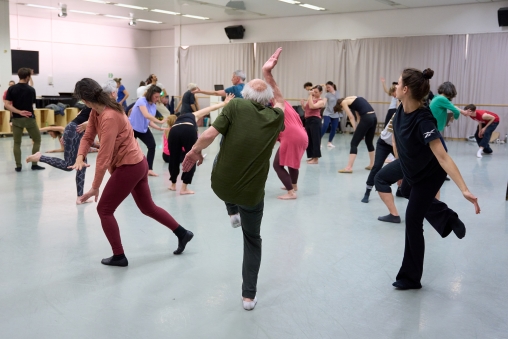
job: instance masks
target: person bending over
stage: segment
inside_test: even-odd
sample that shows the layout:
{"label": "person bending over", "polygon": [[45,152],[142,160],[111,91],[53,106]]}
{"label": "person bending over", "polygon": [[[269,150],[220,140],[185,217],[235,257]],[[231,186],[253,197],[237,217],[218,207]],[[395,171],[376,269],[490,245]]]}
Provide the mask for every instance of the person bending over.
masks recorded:
{"label": "person bending over", "polygon": [[[242,274],[243,278],[242,292],[244,309],[253,310],[257,302],[257,282],[261,259],[261,243],[260,230],[264,206],[264,190],[269,170],[271,154],[279,133],[284,129],[284,99],[272,76],[271,71],[275,66],[282,49],[280,47],[262,67],[266,81],[255,79],[246,84],[242,92],[244,99],[233,99],[224,108],[211,127],[203,133],[185,158],[182,171],[190,171],[196,164],[200,165],[203,161],[202,150],[210,145],[220,132],[224,137],[211,177],[212,188],[218,197],[226,202],[229,215],[240,214],[244,241],[244,253]],[[266,107],[273,99],[274,107]]]}
{"label": "person bending over", "polygon": [[85,161],[88,151],[97,135],[100,140],[101,144],[96,161],[96,170],[91,189],[80,197],[82,203],[93,197],[97,201],[100,193],[100,189],[106,170],[110,172],[111,176],[105,186],[97,208],[103,229],[112,248],[113,256],[102,260],[101,264],[113,266],[128,266],[128,261],[125,255],[120,236],[119,228],[114,213],[126,197],[131,193],[136,204],[142,213],[156,220],[173,231],[178,239],[178,248],[173,253],[178,255],[183,252],[187,243],[194,237],[193,233],[180,226],[168,212],[158,206],[153,202],[148,183],[148,164],[134,136],[132,127],[123,111],[123,107],[116,102],[111,96],[104,92],[100,85],[92,79],[84,78],[76,83],[74,95],[92,109],[85,133],[81,140],[75,164],[70,167],[78,171],[90,166]]}
{"label": "person bending over", "polygon": [[492,134],[499,124],[500,120],[499,116],[492,112],[484,110],[477,110],[475,104],[468,104],[461,113],[466,116],[468,116],[472,119],[478,122],[478,126],[475,133],[475,138],[479,148],[477,152],[477,157],[482,159],[482,153],[488,154],[492,154],[492,150],[489,144]]}

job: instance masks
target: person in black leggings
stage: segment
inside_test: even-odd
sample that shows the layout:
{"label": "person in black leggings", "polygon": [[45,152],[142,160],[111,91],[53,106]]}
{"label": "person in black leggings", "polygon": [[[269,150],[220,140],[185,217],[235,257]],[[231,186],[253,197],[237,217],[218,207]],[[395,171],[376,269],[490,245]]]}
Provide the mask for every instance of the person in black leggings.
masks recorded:
{"label": "person in black leggings", "polygon": [[162,89],[154,85],[149,87],[144,95],[137,100],[128,117],[133,129],[135,138],[139,138],[146,146],[148,150],[146,157],[148,162],[149,169],[148,174],[150,176],[158,176],[153,170],[153,163],[155,155],[156,144],[153,135],[148,127],[151,127],[158,130],[163,131],[164,129],[156,125],[159,124],[164,124],[167,119],[159,120],[155,117],[156,113],[156,104],[159,100]]}
{"label": "person in black leggings", "polygon": [[408,68],[403,71],[397,85],[396,96],[401,102],[393,120],[394,144],[395,155],[400,159],[400,163],[404,178],[401,190],[409,199],[405,216],[406,229],[405,236],[405,248],[403,261],[393,286],[399,289],[417,289],[421,288],[425,247],[423,232],[423,220],[430,210],[434,212],[437,219],[433,226],[442,237],[446,237],[453,230],[459,239],[464,237],[466,232],[465,226],[456,213],[445,204],[435,198],[439,191],[448,173],[459,188],[466,199],[474,204],[476,214],[480,213],[480,209],[477,199],[468,189],[456,165],[446,151],[437,127],[437,122],[429,108],[423,105],[424,98],[428,95],[430,87],[429,82],[434,73],[430,68],[424,71]]}
{"label": "person in black leggings", "polygon": [[[197,132],[197,121],[217,109],[224,107],[230,100],[234,98],[234,94],[228,94],[223,102],[197,111],[192,113],[184,113],[180,115],[172,126],[168,137],[169,151],[169,169],[171,185],[168,190],[176,191],[176,183],[180,170],[180,165],[187,154],[192,148],[196,142],[198,137]],[[192,183],[193,176],[196,169],[196,165],[187,172],[182,172],[182,179],[183,183],[180,192],[181,195],[194,194],[195,192],[188,189],[188,185]]]}
{"label": "person in black leggings", "polygon": [[[340,173],[353,173],[353,165],[357,155],[357,148],[363,138],[365,138],[365,142],[369,153],[370,164],[364,169],[371,170],[374,164],[374,153],[375,149],[373,144],[373,140],[377,124],[377,118],[374,110],[364,97],[349,96],[345,98],[339,99],[334,109],[335,112],[345,111],[353,125],[354,133],[352,139],[348,164],[345,168],[338,171]],[[357,124],[352,112],[353,109],[359,117],[360,120],[358,124]]]}
{"label": "person in black leggings", "polygon": [[372,189],[374,185],[374,179],[379,170],[382,168],[384,163],[389,155],[393,154],[392,139],[393,128],[391,124],[392,122],[391,120],[395,112],[396,111],[390,112],[390,110],[387,114],[385,121],[385,127],[380,136],[377,142],[377,146],[375,152],[375,159],[374,164],[369,174],[366,184],[366,191],[364,197],[361,201],[364,203],[368,203],[370,194]]}

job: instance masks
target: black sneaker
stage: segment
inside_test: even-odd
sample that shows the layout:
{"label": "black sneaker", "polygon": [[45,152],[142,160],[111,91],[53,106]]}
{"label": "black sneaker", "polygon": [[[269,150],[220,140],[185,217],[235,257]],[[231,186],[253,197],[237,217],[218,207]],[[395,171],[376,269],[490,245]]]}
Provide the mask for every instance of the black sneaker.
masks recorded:
{"label": "black sneaker", "polygon": [[38,165],[32,165],[31,169],[34,170],[44,170],[45,168],[46,167],[42,167]]}
{"label": "black sneaker", "polygon": [[16,167],[15,170],[17,172],[21,172],[22,168],[21,165],[20,167]]}
{"label": "black sneaker", "polygon": [[407,282],[402,280],[397,280],[391,285],[393,286],[400,290],[417,289],[421,289],[422,287],[422,286],[419,282],[418,284],[410,283]]}
{"label": "black sneaker", "polygon": [[114,266],[124,267],[128,266],[128,261],[125,255],[114,256],[100,260],[103,265]]}

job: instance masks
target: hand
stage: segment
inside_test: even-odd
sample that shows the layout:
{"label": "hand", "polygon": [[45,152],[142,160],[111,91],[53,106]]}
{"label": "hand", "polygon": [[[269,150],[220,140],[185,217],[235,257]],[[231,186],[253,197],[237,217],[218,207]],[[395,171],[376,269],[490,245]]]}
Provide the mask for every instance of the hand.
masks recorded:
{"label": "hand", "polygon": [[300,100],[300,103],[302,107],[305,106],[305,101],[304,100]]}
{"label": "hand", "polygon": [[83,133],[85,131],[88,124],[88,121],[87,121],[85,122],[84,122],[76,127],[76,131],[79,133]]}
{"label": "hand", "polygon": [[381,77],[381,82],[384,83],[385,83],[385,78]]}
{"label": "hand", "polygon": [[195,89],[190,92],[194,94],[196,93],[200,93],[201,91],[199,87],[195,88]]}
{"label": "hand", "polygon": [[48,150],[50,151],[46,151],[46,153],[54,153],[54,150]]}
{"label": "hand", "polygon": [[397,183],[398,187],[400,187],[402,184],[402,179],[398,180]]}
{"label": "hand", "polygon": [[187,154],[184,159],[182,163],[182,171],[185,172],[189,172],[192,168],[197,163],[198,166],[202,164],[203,160],[203,156],[202,156],[201,152],[195,152],[192,148]]}
{"label": "hand", "polygon": [[263,72],[271,72],[271,71],[276,65],[278,61],[278,59],[282,50],[282,49],[280,46],[275,52],[265,63],[262,68]]}
{"label": "hand", "polygon": [[[83,157],[81,155],[79,156],[78,156],[74,165],[70,166],[68,166],[68,168],[77,170],[81,170],[85,167],[89,167],[91,166],[83,161]],[[85,202],[87,200],[86,198]]]}
{"label": "hand", "polygon": [[231,101],[235,96],[235,95],[231,93],[232,94],[228,94],[225,99],[224,102],[226,104],[230,102],[228,101]]}
{"label": "hand", "polygon": [[482,128],[479,133],[479,137],[482,138],[483,138],[483,136],[485,132],[486,129],[484,128]]}
{"label": "hand", "polygon": [[166,123],[167,123],[168,118],[167,117],[163,117],[163,119],[158,122],[158,123],[162,125]]}
{"label": "hand", "polygon": [[480,214],[481,211],[480,206],[479,206],[477,197],[475,197],[472,193],[468,191],[464,191],[463,193],[462,191],[464,198],[465,198],[469,201],[474,204],[476,214]]}
{"label": "hand", "polygon": [[88,192],[82,195],[79,200],[82,204],[92,197],[95,197],[95,202],[97,202],[99,194],[99,189],[97,189],[91,188]]}
{"label": "hand", "polygon": [[18,114],[23,116],[26,117],[31,117],[32,115],[33,114],[29,111],[23,110],[24,111],[20,111]]}

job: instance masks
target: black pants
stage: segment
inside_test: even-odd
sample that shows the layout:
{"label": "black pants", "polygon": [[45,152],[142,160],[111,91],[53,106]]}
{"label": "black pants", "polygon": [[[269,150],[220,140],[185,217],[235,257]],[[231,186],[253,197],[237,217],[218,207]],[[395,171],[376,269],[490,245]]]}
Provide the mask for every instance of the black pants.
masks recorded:
{"label": "black pants", "polygon": [[452,230],[452,222],[455,218],[449,219],[453,216],[457,218],[457,214],[444,203],[436,199],[435,196],[440,189],[447,175],[443,169],[439,169],[437,173],[420,181],[410,186],[404,178],[401,189],[403,196],[409,199],[405,215],[406,223],[405,245],[404,256],[401,267],[397,275],[396,280],[400,280],[411,285],[420,285],[423,269],[425,246],[423,231],[423,219],[426,218],[432,226],[443,238],[449,235]]}
{"label": "black pants", "polygon": [[384,141],[383,139],[379,138],[377,142],[377,145],[375,153],[375,159],[374,164],[369,174],[366,184],[368,188],[372,188],[375,183],[374,177],[375,179],[376,174],[380,171],[384,164],[389,154],[393,152],[393,147]]}
{"label": "black pants", "polygon": [[352,138],[351,143],[350,154],[357,154],[357,148],[363,138],[365,138],[365,142],[367,146],[368,151],[371,152],[375,150],[373,143],[375,132],[377,125],[377,118],[375,112],[370,114],[365,114],[361,116],[360,121],[356,127],[355,131]]}
{"label": "black pants", "polygon": [[487,154],[489,154],[493,152],[493,150],[491,149],[489,144],[492,134],[497,127],[499,123],[493,123],[488,127],[487,127],[485,132],[482,138],[479,137],[479,125],[477,129],[474,136],[479,147],[484,147],[483,152]]}
{"label": "black pants", "polygon": [[[403,179],[403,174],[399,159],[396,159],[380,169],[375,176],[374,180],[376,191],[383,193],[392,193],[391,186],[399,180]],[[379,148],[375,151],[378,152]]]}
{"label": "black pants", "polygon": [[263,200],[255,206],[250,206],[238,205],[226,202],[226,205],[229,215],[240,214],[244,243],[244,250],[242,274],[243,279],[242,290],[242,297],[253,299],[256,296],[258,275],[261,261],[262,244],[262,240],[260,236],[260,230],[264,207],[264,202]]}
{"label": "black pants", "polygon": [[321,119],[317,117],[310,117],[305,119],[305,129],[307,133],[309,142],[308,141],[307,154],[307,158],[320,158],[321,156],[320,143],[321,145]]}
{"label": "black pants", "polygon": [[163,160],[165,163],[169,163],[170,159],[170,155],[168,155],[163,152],[162,155]]}
{"label": "black pants", "polygon": [[[180,164],[185,156],[191,149],[197,140],[197,132],[195,126],[183,124],[183,125],[174,126],[171,130],[168,137],[169,151],[170,151],[169,164],[170,182],[176,183],[180,170]],[[192,184],[192,179],[196,169],[196,165],[194,165],[190,171],[182,173],[182,180],[184,184]]]}
{"label": "black pants", "polygon": [[156,145],[155,140],[152,133],[150,129],[148,127],[147,132],[143,133],[134,130],[134,136],[135,138],[139,138],[146,146],[148,150],[146,157],[148,162],[149,170],[153,170],[153,165],[155,154]]}

